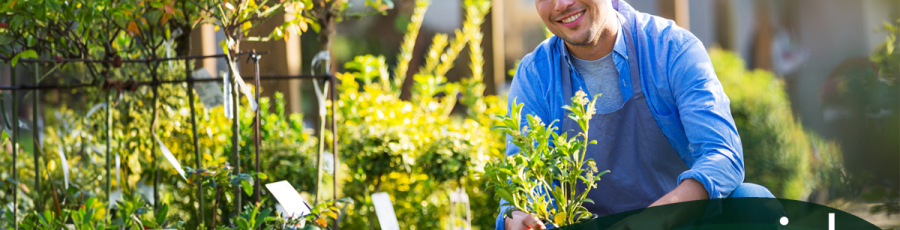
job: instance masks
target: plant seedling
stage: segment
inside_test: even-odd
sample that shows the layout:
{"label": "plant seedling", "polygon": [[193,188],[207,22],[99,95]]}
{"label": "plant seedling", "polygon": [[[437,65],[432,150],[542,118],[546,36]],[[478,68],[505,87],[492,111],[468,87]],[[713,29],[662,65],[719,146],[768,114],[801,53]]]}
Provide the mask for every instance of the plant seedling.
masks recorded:
{"label": "plant seedling", "polygon": [[[590,219],[594,216],[582,204],[586,202],[594,203],[587,195],[590,190],[597,187],[596,182],[610,170],[601,172],[597,169],[594,159],[586,159],[585,155],[588,145],[597,143],[594,141],[588,141],[589,119],[596,113],[595,104],[599,94],[591,101],[583,91],[578,91],[572,99],[572,106],[562,107],[570,112],[567,118],[575,120],[583,131],[571,137],[564,133],[558,135],[552,121],[549,125],[543,123],[540,118],[530,114],[526,116],[527,125],[523,126],[521,113],[523,105],[514,102],[509,116],[499,116],[495,118],[505,125],[491,128],[507,134],[513,144],[520,148],[519,153],[508,156],[498,162],[489,163],[485,168],[485,175],[488,179],[488,184],[494,188],[497,195],[507,201],[503,206],[509,207],[504,215],[510,217],[513,210],[519,210],[531,214],[544,222],[558,227],[569,225]],[[590,185],[581,191],[576,187],[580,184]]]}

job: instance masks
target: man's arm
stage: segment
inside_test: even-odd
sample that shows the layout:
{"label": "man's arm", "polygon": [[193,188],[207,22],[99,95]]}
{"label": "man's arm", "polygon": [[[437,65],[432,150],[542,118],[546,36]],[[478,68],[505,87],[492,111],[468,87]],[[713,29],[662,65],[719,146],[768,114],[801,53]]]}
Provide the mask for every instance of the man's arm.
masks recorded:
{"label": "man's arm", "polygon": [[[522,126],[528,125],[525,117],[529,114],[539,117],[544,120],[549,120],[549,112],[546,101],[543,97],[545,93],[540,91],[544,87],[538,79],[531,61],[533,55],[529,54],[524,57],[512,81],[508,97],[508,111],[511,111],[511,107],[515,104],[523,104],[521,116]],[[507,202],[501,198],[500,203],[502,208],[497,217],[496,224],[496,230],[540,229],[543,229],[543,225],[540,221],[534,224],[534,217],[518,210],[513,212],[513,218],[506,218],[503,214],[511,207],[502,205]],[[505,156],[518,154],[519,150],[518,146],[512,143],[512,137],[507,135],[506,149]],[[533,228],[522,228],[526,226],[526,225]],[[510,226],[510,228],[505,227]]]}
{"label": "man's arm", "polygon": [[[679,186],[656,203],[660,204],[696,200],[694,195],[706,195],[705,198],[725,198],[744,180],[744,166],[740,138],[730,111],[730,102],[717,78],[709,56],[701,42],[694,37],[688,41],[669,63],[667,76],[673,98],[686,135],[694,162],[690,170],[683,172],[677,179]],[[706,193],[697,191],[702,186]],[[694,193],[689,196],[683,193]]]}
{"label": "man's arm", "polygon": [[699,200],[706,199],[709,197],[708,193],[704,186],[699,182],[694,179],[686,179],[678,186],[673,190],[662,197],[653,203],[648,207],[651,207],[675,203]]}

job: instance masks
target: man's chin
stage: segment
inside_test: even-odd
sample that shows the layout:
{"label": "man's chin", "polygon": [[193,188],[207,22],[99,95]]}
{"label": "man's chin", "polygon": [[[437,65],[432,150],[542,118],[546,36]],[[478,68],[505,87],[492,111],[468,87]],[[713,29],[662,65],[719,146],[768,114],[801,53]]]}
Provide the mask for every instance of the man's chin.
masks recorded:
{"label": "man's chin", "polygon": [[570,45],[577,46],[584,46],[591,45],[591,38],[588,36],[577,36],[573,37],[566,36],[562,37],[559,37],[563,40],[568,44]]}

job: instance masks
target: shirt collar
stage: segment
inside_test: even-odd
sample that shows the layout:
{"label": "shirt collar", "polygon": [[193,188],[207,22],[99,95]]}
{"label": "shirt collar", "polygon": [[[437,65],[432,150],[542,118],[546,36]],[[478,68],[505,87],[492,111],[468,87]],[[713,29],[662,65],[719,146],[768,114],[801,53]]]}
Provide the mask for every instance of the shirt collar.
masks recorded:
{"label": "shirt collar", "polygon": [[[626,30],[622,27],[624,26],[622,22],[626,20],[620,12],[616,12],[617,17],[619,26],[619,32],[617,33],[616,40],[614,46],[613,53],[619,56],[625,60],[628,60],[627,49],[626,40],[625,42],[623,34]],[[559,38],[558,48],[563,57],[571,69],[573,66],[567,49],[563,40]]]}

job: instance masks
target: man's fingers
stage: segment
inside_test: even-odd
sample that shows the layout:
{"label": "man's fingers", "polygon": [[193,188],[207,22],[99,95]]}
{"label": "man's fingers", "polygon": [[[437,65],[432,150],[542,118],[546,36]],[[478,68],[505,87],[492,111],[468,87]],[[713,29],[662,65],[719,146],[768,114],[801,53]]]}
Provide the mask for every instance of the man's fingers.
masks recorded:
{"label": "man's fingers", "polygon": [[527,219],[526,217],[525,220],[525,225],[534,230],[541,230],[545,229],[545,227],[543,223],[538,219],[531,215],[528,215]]}

